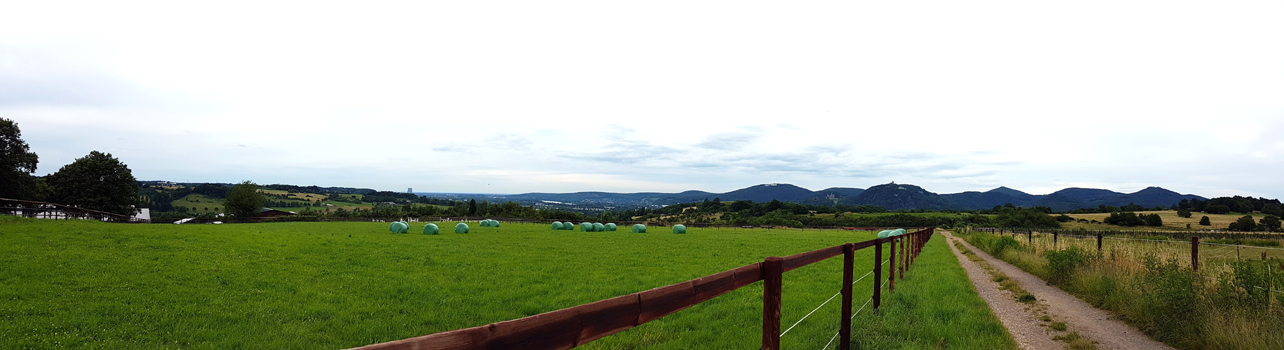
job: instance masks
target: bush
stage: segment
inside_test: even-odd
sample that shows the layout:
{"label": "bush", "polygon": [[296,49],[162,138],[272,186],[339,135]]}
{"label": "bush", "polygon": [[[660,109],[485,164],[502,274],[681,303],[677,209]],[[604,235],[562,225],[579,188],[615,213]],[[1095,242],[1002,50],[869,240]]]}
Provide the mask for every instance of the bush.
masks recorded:
{"label": "bush", "polygon": [[1203,216],[1200,220],[1199,223],[1200,225],[1205,226],[1210,226],[1211,224],[1210,220],[1207,216]]}
{"label": "bush", "polygon": [[1087,251],[1075,245],[1070,248],[1058,251],[1050,251],[1045,255],[1048,261],[1049,283],[1060,285],[1070,281],[1070,278],[1075,268],[1085,265],[1093,256]]}
{"label": "bush", "polygon": [[997,257],[1001,256],[1004,251],[1009,249],[1018,250],[1020,249],[1020,243],[1012,237],[1007,236],[1003,236],[996,239],[991,240],[989,250],[993,256]]}

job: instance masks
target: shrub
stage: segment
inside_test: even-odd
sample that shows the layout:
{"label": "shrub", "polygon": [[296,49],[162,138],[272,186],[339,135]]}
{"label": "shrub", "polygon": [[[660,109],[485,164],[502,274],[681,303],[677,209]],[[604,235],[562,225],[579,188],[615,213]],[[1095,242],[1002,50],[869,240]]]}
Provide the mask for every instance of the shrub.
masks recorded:
{"label": "shrub", "polygon": [[1211,224],[1210,220],[1207,216],[1203,216],[1200,220],[1199,223],[1200,225],[1205,226],[1210,226]]}
{"label": "shrub", "polygon": [[991,240],[989,250],[995,257],[1001,256],[1004,251],[1009,249],[1018,250],[1020,249],[1020,243],[1012,237],[1007,236],[1003,236],[996,239]]}
{"label": "shrub", "polygon": [[1058,251],[1051,251],[1046,254],[1049,273],[1048,282],[1054,284],[1060,285],[1070,281],[1070,278],[1075,268],[1085,265],[1092,257],[1089,252],[1077,246],[1072,246],[1070,248]]}

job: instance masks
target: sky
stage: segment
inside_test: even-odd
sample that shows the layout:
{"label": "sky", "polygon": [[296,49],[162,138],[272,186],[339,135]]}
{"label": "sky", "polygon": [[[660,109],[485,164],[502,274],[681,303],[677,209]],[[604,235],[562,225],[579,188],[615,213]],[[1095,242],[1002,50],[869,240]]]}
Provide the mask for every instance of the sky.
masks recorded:
{"label": "sky", "polygon": [[0,6],[0,117],[15,120],[40,162],[35,175],[47,175],[96,149],[123,160],[139,180],[310,185],[459,193],[728,191],[764,183],[790,183],[814,190],[908,182],[939,194],[1007,187],[1039,195],[1074,186],[1133,192],[1152,186],[1210,197],[1236,195],[1284,197],[1284,25],[1284,1],[1056,1],[806,1],[428,1],[10,2]]}

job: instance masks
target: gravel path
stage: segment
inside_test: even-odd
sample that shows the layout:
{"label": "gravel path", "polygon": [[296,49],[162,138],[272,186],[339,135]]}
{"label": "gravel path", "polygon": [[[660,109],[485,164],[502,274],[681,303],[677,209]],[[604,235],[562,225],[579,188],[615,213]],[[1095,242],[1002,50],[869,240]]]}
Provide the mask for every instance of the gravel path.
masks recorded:
{"label": "gravel path", "polygon": [[[1107,312],[1097,309],[1054,286],[1047,285],[1043,280],[1007,263],[993,257],[946,232],[942,232],[949,242],[949,246],[965,269],[979,293],[989,304],[992,310],[1021,346],[1025,349],[1058,349],[1064,347],[1064,343],[1053,340],[1054,335],[1076,332],[1083,337],[1095,341],[1099,349],[1174,349],[1151,339],[1133,327],[1113,318]],[[1038,300],[1037,307],[1017,302],[1008,292],[999,290],[999,283],[992,281],[989,273],[976,263],[968,259],[952,244],[956,241],[961,243],[992,266],[1017,282]],[[1067,332],[1057,332],[1040,325],[1040,308],[1055,320],[1066,322]]]}

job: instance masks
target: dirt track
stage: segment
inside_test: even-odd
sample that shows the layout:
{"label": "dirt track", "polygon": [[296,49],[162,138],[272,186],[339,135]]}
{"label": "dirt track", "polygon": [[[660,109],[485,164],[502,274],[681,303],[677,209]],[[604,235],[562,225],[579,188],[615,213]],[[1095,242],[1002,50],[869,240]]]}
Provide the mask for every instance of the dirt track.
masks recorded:
{"label": "dirt track", "polygon": [[[978,292],[989,304],[991,309],[1013,336],[1023,349],[1059,349],[1065,347],[1064,343],[1054,340],[1055,336],[1076,332],[1081,336],[1095,342],[1099,349],[1173,349],[1165,344],[1152,340],[1133,327],[1113,318],[1105,311],[1097,309],[1054,286],[1048,285],[1041,279],[993,257],[952,236],[949,232],[943,231],[951,249],[965,269]],[[966,258],[954,245],[957,240],[992,266],[1017,282],[1038,300],[1037,305],[1019,303],[1008,292],[999,289],[999,283],[992,281],[989,273],[976,263]],[[1063,332],[1051,330],[1040,324],[1047,324],[1039,320],[1045,311],[1054,321],[1064,321],[1068,329]]]}

